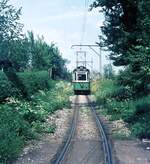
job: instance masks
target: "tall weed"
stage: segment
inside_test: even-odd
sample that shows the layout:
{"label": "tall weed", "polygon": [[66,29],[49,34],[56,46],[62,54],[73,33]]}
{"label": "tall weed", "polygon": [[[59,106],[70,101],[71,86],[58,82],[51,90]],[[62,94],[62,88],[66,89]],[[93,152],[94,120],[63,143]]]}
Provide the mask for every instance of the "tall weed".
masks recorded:
{"label": "tall weed", "polygon": [[32,138],[33,138],[37,137],[39,133],[54,133],[55,129],[55,125],[48,125],[45,123],[48,116],[56,111],[56,110],[61,109],[64,107],[68,107],[70,105],[69,100],[69,95],[72,94],[72,89],[70,84],[63,82],[59,82],[61,83],[57,83],[53,89],[47,91],[45,90],[40,90],[33,95],[32,94],[31,101],[27,101],[10,97],[5,104],[1,104],[0,107],[0,163],[5,163],[9,160],[15,158],[20,152],[26,141]]}
{"label": "tall weed", "polygon": [[135,98],[135,96],[132,97],[133,93],[128,89],[130,88],[125,88],[121,86],[117,86],[113,81],[109,80],[104,80],[97,83],[98,87],[99,86],[95,94],[97,98],[97,100],[99,104],[104,106],[108,114],[111,115],[111,119],[114,120],[121,119],[128,123],[133,135],[134,135],[141,138],[142,137],[146,137],[150,138],[150,112],[150,96]]}

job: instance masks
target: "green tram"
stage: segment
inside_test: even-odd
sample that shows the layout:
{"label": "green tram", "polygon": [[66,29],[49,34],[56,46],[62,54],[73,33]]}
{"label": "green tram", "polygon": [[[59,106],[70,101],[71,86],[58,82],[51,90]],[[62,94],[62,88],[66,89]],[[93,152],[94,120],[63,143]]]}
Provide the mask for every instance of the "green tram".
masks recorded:
{"label": "green tram", "polygon": [[79,94],[86,95],[90,94],[90,73],[89,69],[85,68],[87,67],[82,66],[78,66],[77,68],[73,70],[73,75],[72,80],[73,78],[72,83],[73,81],[74,94],[79,95]]}

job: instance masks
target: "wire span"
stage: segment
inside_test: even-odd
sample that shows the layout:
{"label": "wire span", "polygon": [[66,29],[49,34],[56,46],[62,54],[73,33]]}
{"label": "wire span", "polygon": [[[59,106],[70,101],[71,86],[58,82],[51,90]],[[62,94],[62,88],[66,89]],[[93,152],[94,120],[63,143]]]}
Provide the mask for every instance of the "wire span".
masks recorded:
{"label": "wire span", "polygon": [[83,23],[82,27],[81,36],[80,45],[82,45],[84,41],[85,34],[86,30],[87,19],[87,15],[88,11],[89,0],[85,0],[85,5],[84,3],[85,7],[85,11],[83,17]]}

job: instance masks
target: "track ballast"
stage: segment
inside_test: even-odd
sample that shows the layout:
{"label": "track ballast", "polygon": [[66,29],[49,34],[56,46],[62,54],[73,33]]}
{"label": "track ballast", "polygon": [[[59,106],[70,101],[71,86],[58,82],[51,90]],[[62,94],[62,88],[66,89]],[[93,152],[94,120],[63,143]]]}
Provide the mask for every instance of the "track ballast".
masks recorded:
{"label": "track ballast", "polygon": [[[71,125],[70,132],[68,135],[67,139],[64,144],[62,149],[61,150],[59,154],[58,152],[57,158],[54,163],[55,164],[72,164],[77,163],[75,164],[81,163],[81,164],[86,162],[82,162],[85,157],[87,153],[91,151],[90,149],[92,148],[88,147],[87,145],[87,149],[89,148],[89,150],[84,151],[85,147],[82,152],[82,144],[84,147],[86,143],[87,142],[88,146],[90,143],[91,145],[96,141],[91,140],[87,141],[81,141],[81,145],[79,142],[76,135],[78,135],[78,133],[77,132],[80,127],[76,126],[78,125],[80,120],[78,117],[81,117],[79,113],[80,112],[81,112],[81,107],[84,106],[88,109],[87,110],[91,111],[90,116],[90,117],[94,118],[92,119],[98,132],[97,133],[99,136],[99,140],[97,140],[95,146],[97,145],[102,148],[98,149],[95,150],[98,152],[91,152],[90,155],[88,153],[88,159],[89,159],[88,163],[93,164],[92,162],[90,163],[91,158],[98,158],[96,157],[92,157],[97,155],[94,154],[97,154],[102,161],[103,158],[103,163],[108,164],[112,164],[112,158],[111,151],[108,139],[104,129],[103,126],[102,122],[100,120],[99,116],[97,116],[94,103],[93,104],[88,96],[84,96],[84,99],[86,99],[86,103],[78,103],[80,102],[79,99],[80,96],[76,96],[74,104],[74,113]],[[76,160],[75,162],[75,158],[79,158],[79,160]],[[82,153],[83,152],[85,152],[85,153],[84,157]],[[98,164],[98,160],[96,159],[94,160],[97,160],[97,164]],[[72,153],[76,153],[75,155]],[[103,153],[100,152],[103,151]],[[74,149],[76,150],[71,150]],[[97,124],[97,128],[96,126]]]}

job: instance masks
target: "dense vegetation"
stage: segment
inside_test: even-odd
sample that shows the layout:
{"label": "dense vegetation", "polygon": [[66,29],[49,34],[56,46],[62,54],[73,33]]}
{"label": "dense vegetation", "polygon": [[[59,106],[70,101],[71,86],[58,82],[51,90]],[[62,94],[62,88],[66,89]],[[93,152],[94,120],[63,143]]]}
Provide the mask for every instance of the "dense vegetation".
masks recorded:
{"label": "dense vegetation", "polygon": [[[124,70],[120,71],[119,75],[112,80],[105,80],[101,82],[99,88],[101,88],[96,94],[98,98],[98,101],[102,103],[107,108],[107,112],[112,115],[112,119],[122,119],[127,122],[134,135],[135,135],[141,138],[144,137],[150,137],[150,125],[149,123],[150,119],[149,115],[150,109],[149,97],[150,91],[150,27],[150,8],[147,6],[150,6],[150,1],[148,0],[95,0],[91,7],[94,8],[99,8],[104,15],[105,16],[105,20],[101,29],[103,36],[99,36],[103,39],[99,46],[107,47],[108,51],[111,51],[109,56],[115,66],[123,66]],[[108,68],[105,68],[105,77],[108,78]]]}
{"label": "dense vegetation", "polygon": [[130,129],[133,136],[137,136],[140,138],[150,138],[150,100],[149,102],[150,96],[146,96],[135,99],[131,99],[130,97],[131,95],[130,90],[124,89],[124,87],[122,86],[118,86],[115,82],[114,80],[106,79],[102,81],[99,81],[93,84],[93,91],[96,95],[98,104],[102,106],[103,110],[104,113],[111,116],[111,120],[119,120],[121,119],[127,123],[128,123],[128,128]]}
{"label": "dense vegetation", "polygon": [[69,78],[69,74],[65,66],[66,60],[62,58],[59,50],[54,43],[48,44],[45,42],[43,37],[36,37],[32,31],[25,34],[22,33],[23,26],[20,22],[21,9],[17,10],[10,4],[9,0],[2,0],[0,3],[0,163],[8,163],[20,153],[23,147],[29,139],[37,138],[41,132],[48,133],[53,133],[55,129],[55,125],[50,125],[46,124],[47,117],[55,111],[69,105],[68,96],[71,92],[69,84],[64,82],[56,82],[55,79],[60,79],[64,80]]}
{"label": "dense vegetation", "polygon": [[104,34],[102,46],[106,46],[110,52],[110,57],[113,61],[115,66],[124,66],[125,70],[120,73],[118,80],[119,85],[122,85],[130,88],[133,93],[136,97],[145,95],[150,93],[150,88],[150,57],[150,27],[150,10],[148,6],[150,5],[150,1],[148,0],[117,0],[97,0],[93,3],[92,7],[98,7],[102,13],[103,12],[105,16],[105,20],[103,25],[101,28],[103,34]]}
{"label": "dense vegetation", "polygon": [[21,13],[21,9],[17,10],[11,5],[9,4],[9,0],[2,0],[0,3],[0,69],[2,69],[5,71],[10,71],[8,70],[11,66],[11,70],[17,71],[32,70],[48,70],[49,68],[50,73],[53,78],[67,78],[68,73],[65,65],[67,61],[63,59],[59,50],[52,41],[50,45],[45,42],[43,36],[41,37],[37,36],[37,38],[32,31],[28,31],[28,33],[27,34],[23,34],[22,29],[23,29],[23,25],[19,21]]}
{"label": "dense vegetation", "polygon": [[[38,137],[40,132],[49,133],[53,133],[55,129],[55,125],[46,124],[46,120],[48,116],[58,109],[62,109],[63,107],[67,107],[69,104],[69,100],[68,98],[71,93],[71,88],[68,83],[61,82],[57,83],[51,80],[47,81],[51,85],[47,87],[49,88],[44,88],[44,90],[40,90],[37,92],[38,89],[44,87],[40,83],[43,82],[43,78],[39,79],[39,84],[36,80],[32,79],[32,84],[30,88],[25,81],[27,90],[29,93],[33,93],[30,102],[23,99],[13,97],[9,97],[5,103],[0,103],[0,163],[5,163],[14,158],[20,153],[23,147],[29,139],[33,139]],[[41,77],[39,72],[36,79]],[[32,87],[34,86],[35,92],[33,91]],[[47,80],[47,77],[44,77],[45,81]],[[31,76],[29,79],[31,82]]]}

